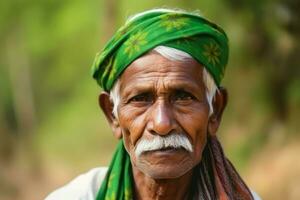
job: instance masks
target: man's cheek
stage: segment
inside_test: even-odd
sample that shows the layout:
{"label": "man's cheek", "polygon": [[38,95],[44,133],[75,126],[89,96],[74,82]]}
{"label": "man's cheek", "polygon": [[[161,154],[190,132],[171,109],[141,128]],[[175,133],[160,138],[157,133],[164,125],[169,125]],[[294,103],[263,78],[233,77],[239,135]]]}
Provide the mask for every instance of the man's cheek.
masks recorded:
{"label": "man's cheek", "polygon": [[124,146],[126,150],[129,154],[132,154],[134,151],[134,146],[133,146],[131,138],[129,132],[127,131],[125,132],[124,130],[123,137]]}
{"label": "man's cheek", "polygon": [[[207,120],[203,121],[201,119],[193,120],[195,121],[185,119],[184,122],[186,123],[182,123],[182,126],[184,130],[193,141],[194,142],[200,138],[205,136],[207,131],[207,125],[208,121]],[[192,122],[194,123],[191,123]]]}
{"label": "man's cheek", "polygon": [[142,120],[139,118],[135,118],[135,119],[131,121],[129,129],[130,133],[130,137],[133,145],[136,145],[137,141],[141,138],[145,130],[145,124],[144,120]]}
{"label": "man's cheek", "polygon": [[132,130],[130,129],[122,128],[122,132],[124,143],[126,147],[127,150],[131,150],[129,149],[134,148],[137,138],[138,138],[136,133]]}

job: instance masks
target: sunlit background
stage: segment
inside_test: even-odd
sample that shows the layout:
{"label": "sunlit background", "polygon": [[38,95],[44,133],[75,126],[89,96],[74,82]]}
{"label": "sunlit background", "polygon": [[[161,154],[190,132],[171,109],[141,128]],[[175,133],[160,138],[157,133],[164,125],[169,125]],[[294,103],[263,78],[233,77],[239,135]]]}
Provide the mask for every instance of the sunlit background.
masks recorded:
{"label": "sunlit background", "polygon": [[98,106],[97,99],[100,89],[91,77],[90,68],[95,55],[118,27],[132,14],[151,8],[165,7],[182,8],[191,11],[198,10],[205,16],[218,24],[227,31],[230,41],[230,58],[223,84],[229,91],[229,101],[219,132],[219,136],[227,154],[251,188],[266,200],[300,200],[300,142],[299,137],[300,119],[300,1],[293,0],[155,0],[150,1],[118,0],[45,0],[41,1],[33,0],[0,1],[0,164],[0,200],[27,200],[42,199],[50,192],[68,182],[77,175],[95,167],[108,165],[116,142]]}

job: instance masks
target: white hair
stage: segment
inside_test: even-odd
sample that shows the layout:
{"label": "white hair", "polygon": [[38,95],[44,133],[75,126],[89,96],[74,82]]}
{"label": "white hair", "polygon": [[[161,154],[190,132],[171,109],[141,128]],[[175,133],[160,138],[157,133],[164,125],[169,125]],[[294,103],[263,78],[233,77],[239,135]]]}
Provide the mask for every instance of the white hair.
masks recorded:
{"label": "white hair", "polygon": [[189,152],[193,152],[192,144],[191,143],[186,135],[181,133],[174,133],[173,131],[173,133],[163,136],[156,134],[153,135],[153,138],[149,139],[146,139],[142,137],[138,142],[135,148],[135,153],[136,157],[138,157],[143,153],[149,151],[161,150],[163,149],[172,148],[177,149],[182,148],[187,151]]}
{"label": "white hair", "polygon": [[[175,61],[185,61],[193,58],[192,56],[185,52],[174,48],[163,46],[157,46],[152,50],[160,54],[164,57],[170,60]],[[214,97],[217,90],[217,87],[214,80],[211,75],[207,71],[205,67],[203,67],[203,73],[202,71],[203,80],[206,90],[206,95],[207,101],[209,105],[209,114],[210,116],[213,112],[213,108],[212,104],[213,98]],[[110,98],[114,105],[113,109],[113,113],[117,118],[118,116],[118,109],[117,111],[120,101],[120,94],[119,96],[120,90],[120,85],[119,78],[115,83],[113,87],[110,92]]]}

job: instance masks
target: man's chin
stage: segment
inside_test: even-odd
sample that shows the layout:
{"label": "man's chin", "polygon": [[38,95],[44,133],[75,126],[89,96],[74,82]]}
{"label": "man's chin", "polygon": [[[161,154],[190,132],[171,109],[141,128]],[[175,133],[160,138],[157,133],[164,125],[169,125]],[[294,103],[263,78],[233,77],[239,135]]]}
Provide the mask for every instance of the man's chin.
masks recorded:
{"label": "man's chin", "polygon": [[136,167],[145,174],[150,177],[154,179],[170,179],[177,178],[182,176],[193,168],[193,160],[189,152],[185,150],[181,149],[167,149],[163,150],[153,151],[146,152],[137,158]]}
{"label": "man's chin", "polygon": [[164,165],[148,166],[142,165],[144,166],[138,166],[139,169],[146,175],[152,178],[153,179],[173,179],[181,177],[193,168],[193,166],[189,165],[191,166],[171,165]]}

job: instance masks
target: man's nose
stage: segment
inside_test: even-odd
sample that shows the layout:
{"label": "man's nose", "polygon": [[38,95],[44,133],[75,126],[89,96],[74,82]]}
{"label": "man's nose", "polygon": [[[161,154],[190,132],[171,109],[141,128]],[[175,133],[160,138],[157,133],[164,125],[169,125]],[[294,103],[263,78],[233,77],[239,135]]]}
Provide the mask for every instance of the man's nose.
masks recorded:
{"label": "man's nose", "polygon": [[167,103],[163,101],[161,101],[155,103],[152,113],[151,111],[150,122],[148,125],[149,131],[153,134],[166,135],[175,130],[176,128],[176,124],[171,106]]}

